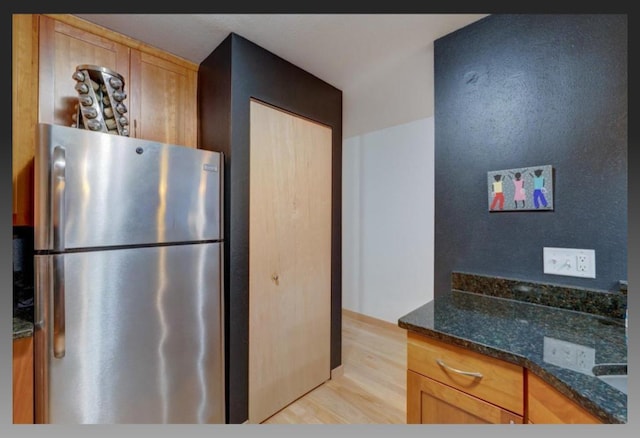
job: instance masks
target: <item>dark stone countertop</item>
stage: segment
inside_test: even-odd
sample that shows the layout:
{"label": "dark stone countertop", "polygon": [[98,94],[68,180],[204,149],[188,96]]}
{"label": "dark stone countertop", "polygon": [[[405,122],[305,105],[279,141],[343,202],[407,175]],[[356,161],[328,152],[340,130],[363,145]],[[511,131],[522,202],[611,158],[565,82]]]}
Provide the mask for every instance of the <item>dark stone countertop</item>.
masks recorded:
{"label": "dark stone countertop", "polygon": [[16,339],[33,336],[34,327],[33,323],[34,319],[34,313],[33,306],[29,306],[21,307],[19,306],[13,309],[13,339]]}
{"label": "dark stone countertop", "polygon": [[33,336],[33,323],[24,319],[17,317],[13,317],[13,340]]}
{"label": "dark stone countertop", "polygon": [[627,363],[627,343],[623,319],[609,317],[469,292],[453,290],[401,317],[398,321],[399,326],[413,332],[434,338],[525,367],[605,423],[627,423],[627,395],[610,386],[590,373],[581,372],[555,365],[546,361],[544,345],[549,343],[549,338],[581,345],[595,350],[595,364]]}

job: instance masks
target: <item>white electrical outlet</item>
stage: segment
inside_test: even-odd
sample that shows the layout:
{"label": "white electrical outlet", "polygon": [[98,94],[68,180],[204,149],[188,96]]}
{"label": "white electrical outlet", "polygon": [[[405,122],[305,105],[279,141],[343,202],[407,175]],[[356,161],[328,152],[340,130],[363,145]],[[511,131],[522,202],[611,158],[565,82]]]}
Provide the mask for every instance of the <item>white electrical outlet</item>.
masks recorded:
{"label": "white electrical outlet", "polygon": [[543,360],[548,363],[582,373],[592,375],[592,369],[595,365],[595,349],[585,346],[566,341],[545,336],[543,340]]}
{"label": "white electrical outlet", "polygon": [[559,248],[543,247],[543,273],[548,274],[592,278],[596,278],[595,259],[595,251],[590,249]]}
{"label": "white electrical outlet", "polygon": [[587,255],[583,254],[579,254],[575,257],[577,258],[576,267],[577,271],[580,272],[587,272],[589,268],[589,259]]}

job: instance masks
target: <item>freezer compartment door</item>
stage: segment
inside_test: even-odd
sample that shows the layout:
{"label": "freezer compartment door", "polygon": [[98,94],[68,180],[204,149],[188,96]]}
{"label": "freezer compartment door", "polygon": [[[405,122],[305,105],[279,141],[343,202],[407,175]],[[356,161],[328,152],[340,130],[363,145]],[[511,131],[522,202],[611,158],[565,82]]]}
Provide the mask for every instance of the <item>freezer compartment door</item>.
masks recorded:
{"label": "freezer compartment door", "polygon": [[35,249],[62,251],[67,249],[194,241],[218,240],[222,239],[220,210],[223,157],[220,153],[62,126],[38,124],[38,147],[35,159]]}
{"label": "freezer compartment door", "polygon": [[44,423],[92,424],[155,423],[224,423],[223,296],[221,292],[221,243],[137,248],[43,256],[37,256],[36,351],[36,421]]}

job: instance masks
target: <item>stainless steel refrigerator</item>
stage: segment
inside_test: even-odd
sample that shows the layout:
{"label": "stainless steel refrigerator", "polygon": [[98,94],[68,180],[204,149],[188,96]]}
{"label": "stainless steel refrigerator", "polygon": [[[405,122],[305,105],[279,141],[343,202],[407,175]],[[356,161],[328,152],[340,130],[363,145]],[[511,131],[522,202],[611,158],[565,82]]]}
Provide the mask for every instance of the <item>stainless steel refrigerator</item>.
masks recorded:
{"label": "stainless steel refrigerator", "polygon": [[37,128],[38,143],[35,161],[35,413],[37,423],[146,423],[225,423],[223,338],[222,175],[224,157],[221,153],[42,123]]}

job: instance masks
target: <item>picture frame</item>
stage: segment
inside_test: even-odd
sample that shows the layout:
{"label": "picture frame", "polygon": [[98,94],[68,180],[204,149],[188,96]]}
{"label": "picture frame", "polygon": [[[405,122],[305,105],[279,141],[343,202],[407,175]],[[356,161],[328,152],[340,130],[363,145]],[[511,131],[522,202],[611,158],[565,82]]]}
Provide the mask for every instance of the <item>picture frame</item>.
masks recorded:
{"label": "picture frame", "polygon": [[488,206],[489,212],[515,211],[548,211],[554,209],[553,170],[552,165],[542,165],[491,171],[487,172],[487,184]]}

